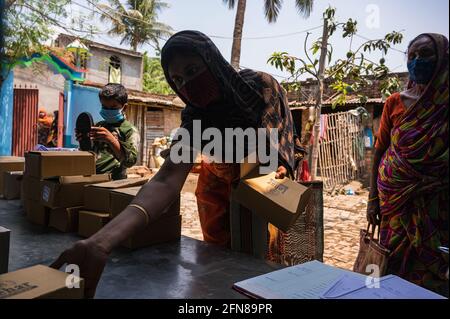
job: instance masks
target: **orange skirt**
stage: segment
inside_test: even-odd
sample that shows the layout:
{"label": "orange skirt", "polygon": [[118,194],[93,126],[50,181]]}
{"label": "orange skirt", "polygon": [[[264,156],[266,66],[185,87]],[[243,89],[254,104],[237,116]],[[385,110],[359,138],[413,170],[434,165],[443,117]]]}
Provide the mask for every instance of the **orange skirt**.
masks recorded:
{"label": "orange skirt", "polygon": [[232,183],[239,180],[239,164],[223,164],[202,162],[196,191],[197,202],[200,221],[204,239],[207,242],[216,244],[225,247],[231,247],[230,222],[230,199]]}

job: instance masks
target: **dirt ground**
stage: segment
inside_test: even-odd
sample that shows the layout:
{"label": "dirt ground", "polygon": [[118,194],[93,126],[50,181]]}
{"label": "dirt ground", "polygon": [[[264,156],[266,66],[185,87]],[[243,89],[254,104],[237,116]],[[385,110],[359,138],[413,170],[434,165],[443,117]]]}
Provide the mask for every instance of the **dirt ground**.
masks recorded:
{"label": "dirt ground", "polygon": [[[366,227],[366,220],[365,213],[367,205],[367,198],[368,194],[366,190],[361,190],[359,183],[353,183],[349,186],[356,192],[356,195],[340,195],[334,196],[324,195],[324,262],[328,264],[342,268],[351,270],[359,248],[359,235],[360,229]],[[198,217],[195,191],[198,175],[194,174],[190,174],[183,188],[181,196],[181,213],[183,217],[182,234],[186,236],[200,240],[203,240],[203,238]]]}

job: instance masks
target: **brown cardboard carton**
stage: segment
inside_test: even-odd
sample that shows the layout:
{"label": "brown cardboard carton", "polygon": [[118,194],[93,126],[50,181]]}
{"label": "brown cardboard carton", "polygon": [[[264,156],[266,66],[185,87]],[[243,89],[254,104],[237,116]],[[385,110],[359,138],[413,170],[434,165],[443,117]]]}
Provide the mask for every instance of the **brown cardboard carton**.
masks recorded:
{"label": "brown cardboard carton", "polygon": [[25,166],[25,160],[23,157],[5,156],[0,156],[0,195],[4,194],[3,193],[4,181],[3,183],[4,174],[2,173],[9,171],[23,171]]}
{"label": "brown cardboard carton", "polygon": [[[31,267],[0,275],[0,299],[82,299],[84,295],[84,280],[71,274],[59,271],[49,267],[41,265]],[[68,288],[66,282],[72,285],[73,288]]]}
{"label": "brown cardboard carton", "polygon": [[21,171],[12,171],[10,172],[4,172],[3,175],[4,184],[3,185],[3,196],[6,200],[10,200],[19,199],[20,197],[21,188],[21,184],[23,177],[23,172]]}
{"label": "brown cardboard carton", "polygon": [[[110,191],[110,203],[111,217],[114,218],[122,212],[132,201],[140,190],[141,186],[136,187],[124,188],[122,189]],[[180,199],[179,195],[172,205],[165,211],[165,215],[179,215]]]}
{"label": "brown cardboard carton", "polygon": [[111,191],[115,190],[143,185],[148,182],[149,178],[145,177],[146,178],[137,178],[120,180],[97,184],[90,185],[85,187],[84,192],[84,206],[86,210],[91,211],[96,211],[104,213],[111,213],[110,196]]}
{"label": "brown cardboard carton", "polygon": [[[127,188],[111,191],[110,195],[111,211],[111,217],[114,218],[118,215],[130,204],[137,194],[142,187],[133,187],[131,188]],[[163,216],[172,216],[180,214],[180,197],[179,195],[172,205],[166,209]]]}
{"label": "brown cardboard carton", "polygon": [[26,175],[24,175],[22,181],[22,197],[26,200],[40,201],[42,186],[41,180],[37,178]]}
{"label": "brown cardboard carton", "polygon": [[42,204],[51,208],[62,208],[82,206],[84,203],[84,186],[87,185],[110,181],[110,174],[105,174],[103,175],[81,176],[63,176],[44,180],[42,183],[42,190],[40,198]]}
{"label": "brown cardboard carton", "polygon": [[164,216],[156,221],[148,225],[146,229],[123,242],[122,245],[123,246],[130,249],[136,249],[160,243],[171,241],[179,240],[181,236],[181,223],[182,219],[181,215],[173,215],[171,216]]}
{"label": "brown cardboard carton", "polygon": [[136,186],[138,187],[122,188],[124,189],[114,190],[110,192],[110,209],[111,217],[113,218],[120,214],[131,202],[135,197],[141,188],[141,186]]}
{"label": "brown cardboard carton", "polygon": [[275,172],[267,175],[257,176],[254,171],[240,180],[235,193],[235,200],[258,215],[265,220],[283,231],[287,231],[305,209],[310,197],[312,193],[311,189],[287,178],[281,179],[275,179]]}
{"label": "brown cardboard carton", "polygon": [[102,213],[80,210],[79,213],[78,234],[83,237],[89,237],[97,232],[110,221],[110,217],[109,213]]}
{"label": "brown cardboard carton", "polygon": [[81,207],[63,208],[59,208],[51,209],[50,214],[49,223],[49,227],[52,227],[62,232],[78,232],[78,225],[79,211],[83,209],[82,205]]}
{"label": "brown cardboard carton", "polygon": [[47,226],[49,222],[50,209],[44,206],[38,201],[30,200],[26,200],[26,216],[29,221],[34,224],[45,226]]}
{"label": "brown cardboard carton", "polygon": [[76,152],[66,151],[32,151],[25,154],[26,159],[25,164],[25,174],[36,178],[41,179],[58,176],[92,175],[96,174],[95,158],[94,154],[88,152],[74,151]]}
{"label": "brown cardboard carton", "polygon": [[0,226],[0,274],[8,272],[9,257],[10,237],[10,230]]}

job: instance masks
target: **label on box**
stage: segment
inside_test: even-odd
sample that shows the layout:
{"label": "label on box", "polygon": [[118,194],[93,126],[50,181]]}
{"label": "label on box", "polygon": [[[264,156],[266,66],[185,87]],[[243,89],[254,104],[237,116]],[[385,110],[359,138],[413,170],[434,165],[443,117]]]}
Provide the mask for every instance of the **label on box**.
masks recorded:
{"label": "label on box", "polygon": [[19,283],[15,281],[9,280],[5,281],[0,282],[0,299],[6,298],[29,291],[38,287],[38,286],[31,284],[28,282]]}
{"label": "label on box", "polygon": [[44,186],[42,190],[42,199],[46,202],[50,201],[49,200],[50,194],[51,191],[49,186]]}
{"label": "label on box", "polygon": [[287,186],[282,184],[275,180],[276,179],[271,178],[271,179],[267,181],[268,186],[269,184],[268,191],[268,192],[275,195],[276,194],[283,194],[287,191],[288,187]]}

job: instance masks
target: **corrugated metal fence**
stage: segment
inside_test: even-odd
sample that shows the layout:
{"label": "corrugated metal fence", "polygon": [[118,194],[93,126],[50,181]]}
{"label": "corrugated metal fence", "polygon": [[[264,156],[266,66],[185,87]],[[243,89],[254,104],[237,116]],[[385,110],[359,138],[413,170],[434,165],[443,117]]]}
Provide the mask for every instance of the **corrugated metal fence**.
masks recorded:
{"label": "corrugated metal fence", "polygon": [[341,112],[332,114],[325,114],[321,116],[321,125],[319,163],[319,173],[324,183],[324,189],[330,191],[360,177],[365,167],[364,152],[364,129],[361,118],[349,112]]}
{"label": "corrugated metal fence", "polygon": [[38,101],[39,93],[38,89],[26,88],[14,88],[13,115],[13,135],[12,144],[13,142],[12,152],[14,156],[24,156],[25,152],[33,149],[37,143],[38,139],[37,123],[38,119]]}

